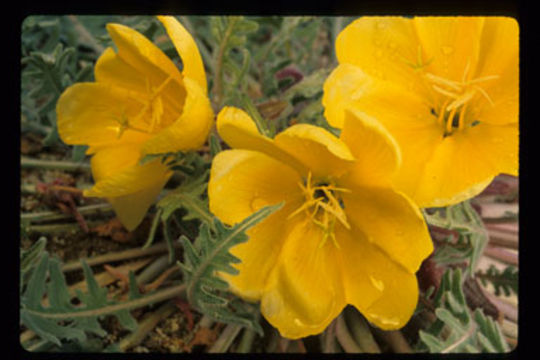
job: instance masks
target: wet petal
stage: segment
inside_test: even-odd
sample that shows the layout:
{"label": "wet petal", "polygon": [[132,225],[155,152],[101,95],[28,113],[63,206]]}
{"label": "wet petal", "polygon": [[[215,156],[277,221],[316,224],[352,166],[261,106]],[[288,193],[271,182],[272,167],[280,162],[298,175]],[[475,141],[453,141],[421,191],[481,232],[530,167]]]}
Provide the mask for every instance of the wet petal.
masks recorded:
{"label": "wet petal", "polygon": [[401,154],[398,144],[386,129],[377,121],[373,118],[353,108],[345,110],[345,122],[340,138],[346,143],[357,160],[353,168],[345,177],[342,181],[358,184],[381,186],[385,184],[390,184],[391,177],[399,167],[401,163]]}
{"label": "wet petal", "polygon": [[348,231],[340,225],[336,230],[336,237],[341,247],[339,254],[340,263],[342,267],[343,280],[346,296],[346,302],[355,306],[370,322],[385,330],[401,328],[410,319],[416,306],[418,295],[418,289],[415,275],[409,272],[390,258],[382,251],[367,240],[366,236],[357,228],[353,226],[352,231]]}
{"label": "wet petal", "polygon": [[322,230],[307,219],[294,224],[283,246],[277,265],[270,275],[261,300],[261,312],[271,325],[277,328],[283,337],[295,339],[322,332],[341,311],[345,305],[344,296],[335,246],[328,240],[324,246],[319,247],[322,237]]}
{"label": "wet petal", "polygon": [[322,128],[308,124],[299,124],[290,127],[277,135],[274,140],[277,146],[295,157],[303,163],[306,167],[310,169],[314,176],[338,176],[344,173],[354,165],[355,158],[345,143],[335,136]]}
{"label": "wet petal", "polygon": [[203,62],[197,46],[193,38],[187,30],[183,27],[181,23],[171,16],[158,16],[157,18],[162,22],[178,53],[182,59],[183,67],[182,73],[186,77],[193,79],[201,88],[205,93],[207,90],[207,82]]}
{"label": "wet petal", "polygon": [[217,116],[216,125],[219,134],[231,148],[252,150],[261,152],[282,162],[294,168],[303,173],[307,173],[305,166],[295,158],[275,145],[273,140],[260,134],[255,123],[245,111],[232,107],[224,107]]}
{"label": "wet petal", "polygon": [[420,50],[420,45],[416,35],[414,26],[411,20],[403,17],[375,17],[365,16],[356,20],[346,27],[338,36],[336,42],[336,53],[340,64],[351,64],[357,66],[370,75],[379,79],[398,83],[404,86],[414,86],[414,92],[425,91],[422,87],[417,85],[418,73],[414,70],[421,67],[420,61],[427,62]]}
{"label": "wet petal", "polygon": [[432,59],[426,70],[431,73],[444,78],[455,81],[462,81],[465,69],[469,68],[470,73],[474,73],[479,59],[480,43],[480,36],[482,31],[484,18],[480,17],[415,17],[413,20],[419,40],[428,59]]}
{"label": "wet petal", "polygon": [[433,250],[433,245],[422,215],[414,203],[405,196],[388,188],[365,187],[367,188],[354,188],[352,193],[343,194],[344,207],[349,221],[364,233],[369,241],[383,251],[396,262],[400,264],[411,273],[416,272],[422,262]]}
{"label": "wet petal", "polygon": [[201,88],[190,79],[186,77],[184,84],[187,91],[187,96],[182,113],[179,118],[170,125],[148,140],[143,147],[143,152],[146,154],[184,151],[198,148],[205,143],[213,123],[214,114],[210,102],[208,98]]}

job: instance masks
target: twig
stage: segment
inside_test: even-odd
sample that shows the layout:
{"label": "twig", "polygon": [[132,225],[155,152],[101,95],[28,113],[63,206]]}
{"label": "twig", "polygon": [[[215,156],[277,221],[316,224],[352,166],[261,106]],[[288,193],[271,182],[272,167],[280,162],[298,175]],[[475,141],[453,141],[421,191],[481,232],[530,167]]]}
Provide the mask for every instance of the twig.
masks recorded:
{"label": "twig", "polygon": [[518,255],[507,250],[496,247],[491,246],[487,246],[484,251],[484,255],[488,256],[489,257],[503,262],[507,264],[518,266]]}
{"label": "twig", "polygon": [[223,94],[223,73],[222,75],[223,59],[225,54],[225,50],[230,36],[232,35],[232,31],[237,20],[236,18],[232,17],[228,19],[227,28],[220,44],[216,59],[215,72],[214,77],[215,81],[213,89],[213,93],[215,94],[215,106],[219,108],[221,105]]}
{"label": "twig", "polygon": [[68,18],[72,23],[75,29],[78,33],[81,39],[86,42],[90,46],[91,46],[96,53],[100,54],[104,51],[104,47],[98,43],[92,35],[92,34],[88,32],[82,23],[78,20],[76,16],[72,15],[69,15]]}
{"label": "twig", "polygon": [[[239,353],[247,353],[251,352],[251,348],[256,335],[255,331],[251,329],[247,328],[245,328],[243,332],[243,334],[237,349],[238,354]],[[259,322],[259,313],[257,313],[255,321]]]}
{"label": "twig", "polygon": [[158,323],[165,318],[171,315],[177,309],[173,303],[169,301],[164,304],[157,310],[145,316],[142,321],[139,322],[136,330],[121,340],[118,345],[123,352],[130,348],[137,346]]}
{"label": "twig", "polygon": [[349,331],[345,322],[343,312],[341,313],[336,320],[336,336],[339,342],[345,351],[349,353],[359,353],[363,352],[359,345],[355,342]]}
{"label": "twig", "polygon": [[65,161],[43,160],[39,159],[35,159],[21,156],[21,168],[37,168],[53,170],[75,171],[80,170],[90,170],[91,168],[90,164],[86,163],[81,163]]}
{"label": "twig", "polygon": [[[80,223],[65,223],[63,224],[58,224],[36,225],[31,225],[26,227],[26,231],[30,232],[45,233],[59,233],[76,232],[81,231]],[[91,228],[100,224],[101,224],[101,221],[87,222],[87,226]]]}
{"label": "twig", "polygon": [[[21,214],[21,220],[31,221],[35,222],[42,221],[47,221],[71,219],[73,215],[69,215],[55,211],[47,211],[45,212],[25,213]],[[95,212],[109,212],[113,211],[112,206],[106,202],[102,204],[97,204],[85,206],[77,207],[77,211],[82,215],[87,215],[91,214]]]}
{"label": "twig", "polygon": [[335,334],[336,322],[335,320],[330,323],[330,324],[321,336],[321,342],[322,352],[325,353],[333,353],[337,352],[336,336]]}
{"label": "twig", "polygon": [[[87,265],[91,266],[134,258],[152,255],[164,252],[168,249],[166,244],[162,243],[150,247],[146,249],[130,249],[125,251],[109,253],[91,258],[84,259]],[[62,268],[62,272],[67,272],[82,269],[81,259],[65,264]],[[173,245],[176,248],[182,245],[178,242],[174,242]]]}
{"label": "twig", "polygon": [[221,334],[220,336],[208,351],[210,353],[221,353],[226,352],[238,334],[242,327],[240,325],[232,324],[228,324]]}

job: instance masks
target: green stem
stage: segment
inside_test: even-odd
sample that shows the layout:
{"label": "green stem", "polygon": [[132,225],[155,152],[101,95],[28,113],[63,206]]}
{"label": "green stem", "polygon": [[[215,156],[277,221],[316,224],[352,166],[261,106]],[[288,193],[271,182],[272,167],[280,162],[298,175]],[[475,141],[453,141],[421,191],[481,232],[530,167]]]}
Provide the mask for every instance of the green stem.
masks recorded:
{"label": "green stem", "polygon": [[351,330],[353,336],[356,341],[360,346],[366,353],[380,353],[381,351],[378,345],[375,341],[368,325],[364,318],[363,319],[356,310],[352,308],[345,309],[346,322],[349,326]]}
{"label": "green stem", "polygon": [[102,316],[108,315],[119,311],[136,309],[150,304],[159,302],[181,296],[184,292],[186,287],[185,284],[181,284],[165,289],[161,290],[149,295],[136,299],[117,304],[112,305],[97,309],[83,310],[75,312],[61,313],[53,313],[43,312],[27,309],[23,310],[31,314],[37,316],[43,319],[55,319],[59,320],[68,318],[73,319],[78,318]]}
{"label": "green stem", "polygon": [[[48,212],[25,213],[21,214],[21,221],[32,221],[36,222],[41,221],[50,221],[57,220],[70,219],[74,216],[52,211],[46,211]],[[96,212],[108,212],[113,211],[111,204],[105,203],[103,204],[98,204],[79,207],[78,206],[77,211],[82,215],[88,215],[92,214]]]}
{"label": "green stem", "polygon": [[[84,259],[84,260],[88,266],[93,266],[101,264],[115,262],[139,257],[148,256],[165,252],[168,248],[166,244],[160,243],[145,249],[138,248],[117,252],[113,252],[91,258]],[[77,260],[66,264],[62,268],[63,273],[82,269],[82,263],[81,258]],[[173,242],[175,248],[181,247],[181,243],[177,242]]]}
{"label": "green stem", "polygon": [[66,161],[43,160],[39,159],[35,159],[22,156],[21,159],[21,168],[39,168],[49,170],[62,170],[69,171],[86,170],[90,170],[90,164],[86,163],[78,163]]}
{"label": "green stem", "polygon": [[242,328],[240,325],[229,324],[223,331],[220,336],[208,351],[210,353],[223,353],[227,351],[234,340]]}
{"label": "green stem", "polygon": [[336,336],[339,342],[343,348],[347,353],[360,353],[364,352],[362,348],[357,344],[351,335],[345,321],[343,311],[336,320]]}
{"label": "green stem", "polygon": [[84,26],[78,19],[75,15],[67,15],[68,19],[73,23],[74,28],[79,35],[80,40],[82,40],[91,47],[92,47],[96,54],[100,54],[106,49],[101,45],[100,45],[88,30]]}
{"label": "green stem", "polygon": [[[252,345],[256,335],[255,331],[252,330],[248,328],[245,328],[237,350],[238,353],[250,353],[251,351]],[[259,322],[259,315],[258,312],[255,321]]]}
{"label": "green stem", "polygon": [[237,18],[233,17],[229,17],[227,23],[227,28],[224,35],[219,48],[216,59],[215,72],[214,95],[215,93],[215,108],[221,108],[223,96],[223,61],[227,45],[229,38],[232,34],[233,29],[236,22]]}

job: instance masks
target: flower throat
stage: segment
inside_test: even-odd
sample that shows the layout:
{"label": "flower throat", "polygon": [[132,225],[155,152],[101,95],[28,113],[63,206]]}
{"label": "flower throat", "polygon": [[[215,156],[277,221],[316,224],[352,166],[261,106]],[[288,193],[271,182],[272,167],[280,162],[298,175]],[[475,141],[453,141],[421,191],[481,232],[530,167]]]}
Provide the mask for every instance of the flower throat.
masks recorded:
{"label": "flower throat", "polygon": [[323,180],[319,181],[313,181],[311,171],[307,177],[304,183],[298,183],[304,195],[305,201],[302,205],[289,215],[289,219],[303,212],[313,221],[311,222],[323,230],[323,236],[321,241],[319,247],[323,246],[329,238],[336,247],[340,248],[335,237],[334,231],[336,220],[348,229],[350,228],[344,209],[344,205],[341,199],[340,193],[351,191],[347,189],[336,187],[332,181]]}

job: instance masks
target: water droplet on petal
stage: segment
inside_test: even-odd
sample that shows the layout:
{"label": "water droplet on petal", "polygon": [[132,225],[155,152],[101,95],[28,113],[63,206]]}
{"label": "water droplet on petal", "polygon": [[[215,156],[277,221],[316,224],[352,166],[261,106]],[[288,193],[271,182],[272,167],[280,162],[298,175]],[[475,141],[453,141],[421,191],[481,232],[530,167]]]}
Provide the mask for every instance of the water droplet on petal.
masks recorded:
{"label": "water droplet on petal", "polygon": [[453,53],[454,49],[452,47],[448,46],[442,46],[441,48],[441,52],[445,55],[449,55]]}
{"label": "water droplet on petal", "polygon": [[370,275],[369,277],[370,281],[376,289],[382,292],[384,289],[384,283],[380,280],[375,279],[374,277]]}

